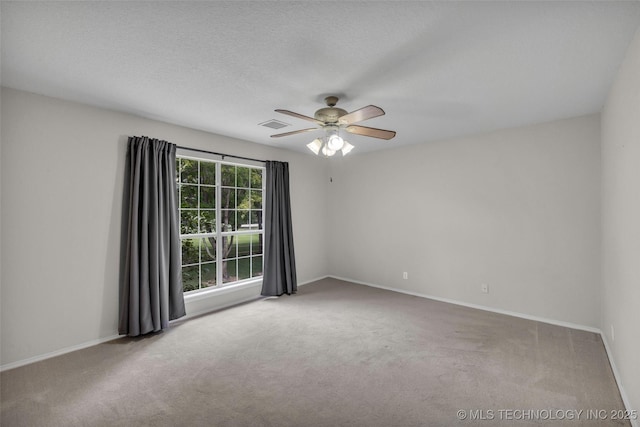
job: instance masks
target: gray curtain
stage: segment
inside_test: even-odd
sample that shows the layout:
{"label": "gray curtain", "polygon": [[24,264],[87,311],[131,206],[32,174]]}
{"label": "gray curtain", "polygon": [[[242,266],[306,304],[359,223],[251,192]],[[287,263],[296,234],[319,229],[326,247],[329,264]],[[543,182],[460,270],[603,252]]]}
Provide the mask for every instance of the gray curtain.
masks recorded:
{"label": "gray curtain", "polygon": [[169,321],[184,316],[185,312],[181,274],[181,246],[179,237],[178,208],[176,185],[176,145],[167,142],[146,137],[130,137],[128,143],[124,204],[125,217],[123,235],[127,237],[124,246],[124,271],[120,286],[120,301],[119,334],[133,336],[159,331],[168,327]]}
{"label": "gray curtain", "polygon": [[264,228],[264,258],[262,295],[269,296],[278,296],[285,293],[290,294],[297,292],[297,282],[292,228],[289,186],[289,178],[288,163],[272,161],[267,161],[266,166]]}

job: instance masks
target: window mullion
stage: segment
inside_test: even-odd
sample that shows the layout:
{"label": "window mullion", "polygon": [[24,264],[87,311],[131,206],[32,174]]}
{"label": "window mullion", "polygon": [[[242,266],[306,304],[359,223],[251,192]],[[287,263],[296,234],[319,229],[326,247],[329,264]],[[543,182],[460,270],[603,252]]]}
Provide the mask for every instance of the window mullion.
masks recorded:
{"label": "window mullion", "polygon": [[216,161],[215,194],[216,192],[215,201],[215,213],[216,223],[215,227],[216,241],[216,286],[222,286],[223,282],[222,277],[222,267],[221,256],[222,252],[221,219],[221,206],[220,202],[222,193],[221,188],[222,181],[221,178],[221,164]]}
{"label": "window mullion", "polygon": [[[197,205],[198,231],[200,234],[201,228],[201,222],[200,203],[200,199],[201,169],[201,163],[199,160],[197,163],[198,167],[197,180],[196,184],[197,198]],[[199,289],[202,289],[202,239],[198,238],[198,267]]]}

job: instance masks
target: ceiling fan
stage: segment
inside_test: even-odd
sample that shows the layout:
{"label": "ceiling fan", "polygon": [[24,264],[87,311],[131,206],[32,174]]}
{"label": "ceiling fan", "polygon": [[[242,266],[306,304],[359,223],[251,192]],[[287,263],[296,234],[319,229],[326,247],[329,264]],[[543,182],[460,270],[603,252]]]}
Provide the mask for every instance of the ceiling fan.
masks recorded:
{"label": "ceiling fan", "polygon": [[335,96],[329,96],[324,99],[327,106],[316,111],[313,118],[287,110],[277,109],[275,111],[283,114],[313,122],[320,127],[310,128],[272,135],[271,137],[276,138],[323,129],[326,134],[326,138],[317,138],[306,146],[317,155],[321,153],[326,156],[332,156],[340,150],[344,156],[355,147],[340,137],[339,133],[342,128],[347,132],[354,134],[388,140],[396,136],[396,131],[367,127],[353,124],[386,114],[381,108],[372,104],[349,113],[343,109],[335,107],[339,99]]}

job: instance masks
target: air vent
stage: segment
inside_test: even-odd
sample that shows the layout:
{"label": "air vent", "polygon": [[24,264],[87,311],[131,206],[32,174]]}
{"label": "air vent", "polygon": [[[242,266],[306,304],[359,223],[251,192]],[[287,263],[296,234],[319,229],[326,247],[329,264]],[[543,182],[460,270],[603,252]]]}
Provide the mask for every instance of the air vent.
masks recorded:
{"label": "air vent", "polygon": [[290,124],[273,119],[272,119],[262,123],[259,123],[260,126],[262,126],[274,129],[280,129],[287,126],[290,126]]}

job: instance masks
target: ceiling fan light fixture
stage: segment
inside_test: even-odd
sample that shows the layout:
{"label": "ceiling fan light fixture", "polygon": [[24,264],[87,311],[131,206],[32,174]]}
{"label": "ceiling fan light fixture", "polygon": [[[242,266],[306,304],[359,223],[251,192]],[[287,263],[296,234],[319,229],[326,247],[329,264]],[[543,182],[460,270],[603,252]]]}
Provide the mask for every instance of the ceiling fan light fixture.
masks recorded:
{"label": "ceiling fan light fixture", "polygon": [[343,156],[345,156],[355,147],[346,141],[342,141],[344,142],[343,146],[341,150]]}
{"label": "ceiling fan light fixture", "polygon": [[342,149],[344,145],[344,140],[336,133],[337,134],[333,134],[328,137],[327,144],[328,148],[334,151],[338,151]]}
{"label": "ceiling fan light fixture", "polygon": [[313,153],[317,155],[319,154],[323,144],[322,140],[318,138],[317,138],[310,143],[306,145]]}
{"label": "ceiling fan light fixture", "polygon": [[336,151],[331,149],[326,145],[322,148],[322,154],[326,157],[330,157],[334,155],[335,155]]}

